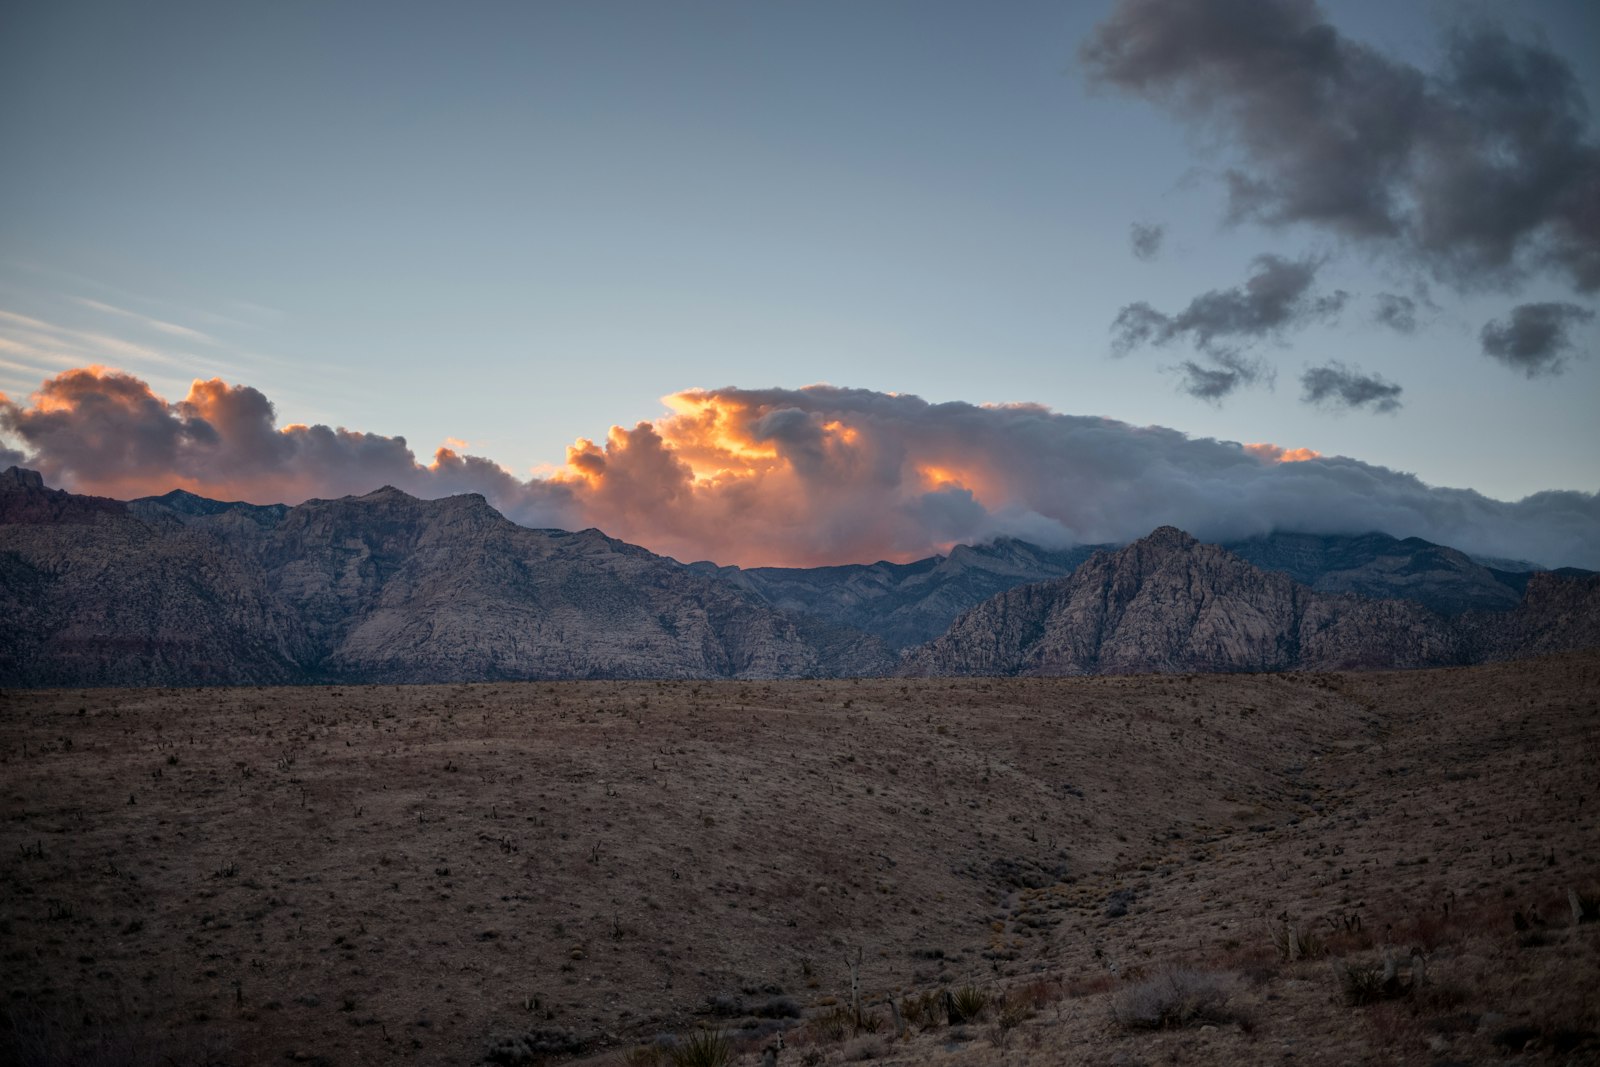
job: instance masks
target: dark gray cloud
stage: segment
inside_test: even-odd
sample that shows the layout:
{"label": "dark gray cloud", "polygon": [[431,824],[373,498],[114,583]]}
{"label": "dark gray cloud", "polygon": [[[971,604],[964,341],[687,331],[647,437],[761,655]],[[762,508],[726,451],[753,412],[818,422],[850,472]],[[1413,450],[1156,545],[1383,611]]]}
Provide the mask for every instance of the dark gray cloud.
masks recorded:
{"label": "dark gray cloud", "polygon": [[1494,26],[1474,25],[1448,34],[1438,70],[1425,71],[1341,35],[1312,0],[1120,0],[1080,51],[1092,82],[1139,95],[1223,135],[1238,151],[1240,165],[1226,173],[1230,218],[1274,225],[1301,223],[1407,256],[1439,279],[1464,288],[1508,284],[1530,269],[1554,268],[1583,293],[1600,289],[1600,152],[1590,136],[1588,113],[1579,82],[1565,60],[1545,46],[1516,41]]}
{"label": "dark gray cloud", "polygon": [[1134,256],[1143,261],[1151,261],[1158,255],[1164,241],[1166,227],[1161,224],[1134,223],[1130,228],[1130,244]]}
{"label": "dark gray cloud", "polygon": [[1325,365],[1308,369],[1301,377],[1303,402],[1324,406],[1365,409],[1381,413],[1391,413],[1399,409],[1402,387],[1379,376],[1362,373],[1359,367],[1349,367],[1338,361],[1331,361]]}
{"label": "dark gray cloud", "polygon": [[1254,259],[1255,271],[1243,286],[1206,292],[1194,298],[1185,309],[1170,316],[1141,301],[1122,308],[1112,325],[1114,350],[1121,355],[1144,344],[1162,345],[1187,336],[1199,350],[1215,353],[1227,351],[1337,315],[1349,297],[1342,291],[1319,295],[1311,292],[1321,263],[1313,259],[1289,260],[1267,253]]}
{"label": "dark gray cloud", "polygon": [[1177,366],[1181,391],[1214,404],[1243,387],[1270,379],[1270,371],[1261,360],[1243,356],[1240,349],[1337,315],[1349,297],[1343,291],[1321,294],[1312,291],[1321,262],[1313,259],[1289,260],[1271,254],[1254,259],[1254,272],[1242,286],[1202,293],[1176,314],[1166,314],[1141,301],[1123,307],[1111,325],[1113,353],[1123,355],[1145,345],[1162,346],[1182,338],[1190,341],[1205,361],[1185,360]]}
{"label": "dark gray cloud", "polygon": [[1557,375],[1565,371],[1567,354],[1575,350],[1570,333],[1573,327],[1592,321],[1596,317],[1593,311],[1571,303],[1545,302],[1523,304],[1513,308],[1509,320],[1492,320],[1481,329],[1480,337],[1483,353],[1532,378],[1543,375]]}
{"label": "dark gray cloud", "polygon": [[1405,334],[1411,334],[1416,331],[1418,324],[1418,302],[1411,297],[1400,294],[1384,292],[1377,296],[1373,319],[1378,323]]}
{"label": "dark gray cloud", "polygon": [[1271,378],[1271,373],[1261,360],[1246,358],[1233,351],[1216,351],[1209,355],[1210,365],[1203,365],[1191,360],[1184,360],[1176,369],[1181,377],[1180,390],[1197,399],[1217,403],[1239,389]]}

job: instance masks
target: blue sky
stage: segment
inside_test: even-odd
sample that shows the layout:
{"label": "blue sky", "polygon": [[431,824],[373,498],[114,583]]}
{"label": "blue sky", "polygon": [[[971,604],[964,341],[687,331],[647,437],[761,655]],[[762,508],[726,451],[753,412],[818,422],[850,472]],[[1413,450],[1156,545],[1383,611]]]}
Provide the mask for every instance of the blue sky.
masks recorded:
{"label": "blue sky", "polygon": [[[1533,275],[1512,292],[1431,290],[1439,309],[1409,337],[1371,322],[1372,298],[1407,284],[1402,267],[1316,230],[1224,225],[1220,181],[1230,148],[1140,98],[1088,86],[1077,52],[1111,4],[815,3],[124,4],[10,3],[0,17],[0,312],[0,390],[20,400],[58,369],[97,361],[132,371],[175,400],[196,376],[252,385],[275,401],[280,422],[321,422],[407,438],[422,454],[450,438],[522,475],[560,461],[567,443],[662,414],[661,396],[694,386],[796,387],[817,381],[944,400],[1037,402],[1058,411],[1349,456],[1508,500],[1545,488],[1600,490],[1600,368],[1593,320],[1576,328],[1577,357],[1565,374],[1528,379],[1480,352],[1480,327],[1527,300],[1595,302],[1551,275]],[[1110,323],[1135,300],[1174,313],[1200,292],[1239,285],[1265,253],[1326,256],[1318,286],[1352,294],[1338,318],[1254,347],[1278,378],[1211,404],[1182,393],[1168,367],[1191,355],[1181,344],[1112,357]],[[1341,33],[1424,68],[1437,58],[1438,26],[1484,7],[1329,2],[1322,6]],[[1594,102],[1600,15],[1583,1],[1487,7],[1566,57]],[[1328,410],[1299,402],[1301,372],[1335,359],[1403,386],[1400,411]],[[1130,223],[1167,226],[1161,254],[1144,263],[1129,252]]]}

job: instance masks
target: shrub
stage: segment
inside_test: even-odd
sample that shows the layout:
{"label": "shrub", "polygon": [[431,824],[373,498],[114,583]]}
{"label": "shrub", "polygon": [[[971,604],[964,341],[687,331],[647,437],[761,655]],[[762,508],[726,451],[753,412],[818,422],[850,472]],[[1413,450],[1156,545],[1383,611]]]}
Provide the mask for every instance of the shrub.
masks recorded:
{"label": "shrub", "polygon": [[1187,969],[1169,969],[1137,984],[1124,989],[1113,998],[1112,1011],[1115,1021],[1130,1029],[1160,1029],[1205,1022],[1228,1022],[1233,1018],[1225,1007],[1229,994],[1228,984],[1221,975]]}
{"label": "shrub", "polygon": [[694,1033],[670,1049],[667,1054],[671,1067],[728,1067],[733,1061],[733,1051],[730,1043],[720,1032],[703,1030]]}
{"label": "shrub", "polygon": [[842,1005],[837,1005],[830,1010],[812,1019],[808,1025],[809,1031],[817,1043],[841,1041],[854,1030],[854,1022],[850,1010]]}
{"label": "shrub", "polygon": [[978,1021],[986,1014],[990,1000],[990,993],[976,986],[966,985],[952,993],[952,1000],[957,1013],[970,1023]]}
{"label": "shrub", "polygon": [[1312,928],[1293,925],[1287,920],[1281,923],[1274,923],[1269,928],[1272,941],[1280,960],[1317,959],[1326,955],[1327,945],[1323,938]]}
{"label": "shrub", "polygon": [[941,1021],[940,1001],[937,993],[929,991],[918,995],[911,995],[902,999],[899,1006],[904,1020],[908,1026],[922,1029],[934,1027]]}

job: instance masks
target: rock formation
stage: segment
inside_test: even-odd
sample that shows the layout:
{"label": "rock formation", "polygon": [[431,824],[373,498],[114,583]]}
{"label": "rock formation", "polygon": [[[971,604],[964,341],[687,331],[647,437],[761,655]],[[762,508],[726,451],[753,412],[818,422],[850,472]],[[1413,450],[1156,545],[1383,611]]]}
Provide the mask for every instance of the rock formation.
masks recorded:
{"label": "rock formation", "polygon": [[1414,602],[1318,592],[1279,573],[1260,570],[1220,546],[1202,544],[1181,531],[1165,526],[1122,550],[1099,553],[1067,578],[1016,588],[962,614],[943,636],[907,654],[900,669],[907,674],[1010,675],[1368,669],[1451,665],[1592,646],[1600,641],[1600,576],[1534,575],[1520,604],[1512,611],[1466,613],[1449,618]]}

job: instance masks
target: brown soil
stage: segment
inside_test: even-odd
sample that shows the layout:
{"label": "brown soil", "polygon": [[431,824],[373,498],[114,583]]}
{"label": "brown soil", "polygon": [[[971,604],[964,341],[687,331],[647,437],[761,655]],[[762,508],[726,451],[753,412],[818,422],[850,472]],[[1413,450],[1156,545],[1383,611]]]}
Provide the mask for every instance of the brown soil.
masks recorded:
{"label": "brown soil", "polygon": [[[318,1063],[669,1062],[646,1044],[709,1026],[730,1035],[741,1064],[786,1029],[781,1065],[873,1060],[896,1064],[1425,1063],[1539,1057],[1600,1060],[1600,923],[1573,924],[1566,892],[1600,893],[1600,652],[1530,662],[1431,672],[1005,680],[881,680],[770,683],[544,683],[414,687],[6,692],[0,696],[0,1049],[25,1063]],[[1212,997],[1190,1024],[1139,1030],[1116,1018],[1144,982],[1173,966],[1194,970]],[[960,1026],[925,1020],[899,1041],[882,1001],[971,985],[992,997],[983,1019]],[[1340,977],[1346,964],[1377,965],[1387,944],[1401,957],[1389,994],[1372,1005],[1347,1006]],[[857,1031],[848,1017],[848,957],[861,947],[861,990],[880,1028]],[[1281,960],[1269,926],[1287,920],[1303,931],[1310,960]],[[1408,990],[1411,950],[1426,958],[1426,982]]]}

